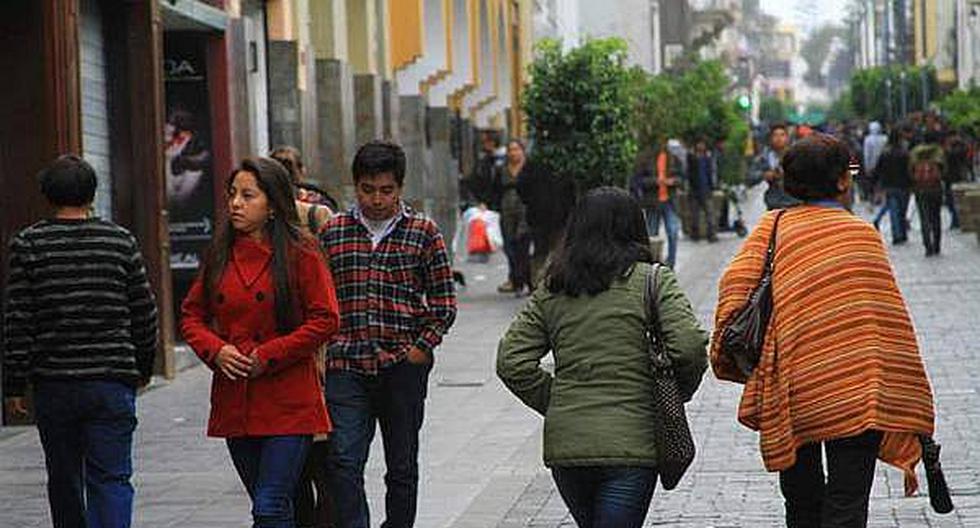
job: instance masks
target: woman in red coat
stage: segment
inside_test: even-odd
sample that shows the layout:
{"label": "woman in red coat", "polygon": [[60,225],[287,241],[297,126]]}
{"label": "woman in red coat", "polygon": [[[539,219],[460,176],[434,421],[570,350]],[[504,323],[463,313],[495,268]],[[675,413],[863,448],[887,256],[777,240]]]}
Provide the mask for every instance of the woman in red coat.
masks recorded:
{"label": "woman in red coat", "polygon": [[339,329],[338,307],[332,277],[315,242],[301,231],[288,171],[278,162],[265,158],[250,158],[243,161],[226,186],[229,218],[224,230],[214,239],[200,277],[196,280],[182,306],[182,334],[200,358],[214,371],[208,436],[226,438],[233,463],[253,503],[252,511],[255,528],[294,527],[292,499],[313,435],[329,433],[331,426],[320,387],[315,360],[316,351]]}

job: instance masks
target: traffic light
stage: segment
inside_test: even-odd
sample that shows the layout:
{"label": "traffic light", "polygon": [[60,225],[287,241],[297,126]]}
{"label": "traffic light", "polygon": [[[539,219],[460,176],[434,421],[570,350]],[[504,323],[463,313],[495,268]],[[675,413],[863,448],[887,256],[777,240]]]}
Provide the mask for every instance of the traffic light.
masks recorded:
{"label": "traffic light", "polygon": [[745,111],[749,111],[752,105],[751,98],[746,94],[742,94],[735,100],[740,110]]}

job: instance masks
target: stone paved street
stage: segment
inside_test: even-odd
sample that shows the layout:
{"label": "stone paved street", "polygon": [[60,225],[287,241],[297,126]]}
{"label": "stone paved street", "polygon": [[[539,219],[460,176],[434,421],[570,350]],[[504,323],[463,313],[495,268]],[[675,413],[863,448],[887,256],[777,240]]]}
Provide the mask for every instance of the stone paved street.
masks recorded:
{"label": "stone paved street", "polygon": [[[499,258],[488,264],[464,264],[470,286],[462,295],[459,321],[439,353],[431,382],[422,446],[422,478],[418,526],[422,528],[574,527],[541,462],[541,420],[508,394],[492,374],[496,341],[521,301],[498,295],[493,291],[504,275]],[[938,440],[944,445],[943,460],[958,510],[947,517],[932,514],[924,493],[915,498],[902,498],[900,473],[880,466],[872,495],[871,527],[980,527],[980,460],[974,446],[980,431],[980,398],[977,381],[980,299],[980,252],[974,235],[944,233],[943,256],[925,261],[916,231],[909,245],[892,250],[894,264],[914,317],[938,403]],[[137,510],[135,527],[241,528],[249,525],[248,503],[222,442],[204,437],[210,372],[200,366],[183,371],[174,382],[161,383],[140,398],[136,461]],[[755,435],[734,421],[740,387],[713,379],[709,374],[688,410],[700,452],[695,464],[676,491],[656,493],[647,525],[696,528],[781,526],[782,507],[776,477],[763,471]],[[35,429],[0,428],[0,528],[50,526],[44,487],[43,458]],[[683,241],[678,260],[679,275],[703,322],[710,324],[718,275],[741,241],[727,233],[717,245]],[[376,441],[367,473],[374,526],[382,521],[384,464]],[[753,191],[746,216],[752,220],[760,215],[759,193]]]}

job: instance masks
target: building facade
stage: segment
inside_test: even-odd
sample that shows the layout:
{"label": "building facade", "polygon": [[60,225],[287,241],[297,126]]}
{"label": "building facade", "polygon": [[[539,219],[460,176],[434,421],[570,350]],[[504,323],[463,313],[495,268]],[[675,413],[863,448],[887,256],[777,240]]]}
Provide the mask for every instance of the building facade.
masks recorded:
{"label": "building facade", "polygon": [[[518,135],[523,126],[518,103],[531,50],[532,4],[531,0],[46,0],[11,0],[0,3],[0,58],[10,80],[0,89],[0,113],[4,120],[0,142],[0,182],[11,191],[0,196],[0,248],[20,229],[48,213],[33,176],[60,153],[79,153],[92,164],[100,177],[94,213],[128,227],[139,238],[160,306],[176,308],[200,266],[199,256],[224,216],[224,185],[235,164],[245,156],[267,154],[275,145],[290,144],[303,150],[312,180],[343,200],[353,197],[350,164],[357,145],[375,138],[391,138],[404,144],[410,159],[405,198],[437,219],[452,237],[459,175],[474,157],[475,130],[490,128]],[[174,309],[160,309],[163,337],[157,372],[172,377],[180,367]]]}

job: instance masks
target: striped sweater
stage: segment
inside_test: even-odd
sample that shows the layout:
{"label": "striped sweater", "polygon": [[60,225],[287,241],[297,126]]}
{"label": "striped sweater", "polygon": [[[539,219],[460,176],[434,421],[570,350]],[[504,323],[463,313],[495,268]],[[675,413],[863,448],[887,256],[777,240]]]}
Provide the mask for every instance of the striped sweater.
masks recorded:
{"label": "striped sweater", "polygon": [[28,380],[51,379],[112,379],[134,384],[151,375],[157,340],[157,311],[137,242],[127,230],[110,222],[99,220],[55,220],[41,221],[16,234],[10,245],[4,332],[4,388],[7,396],[23,396]]}
{"label": "striped sweater", "polygon": [[844,210],[806,205],[788,209],[779,223],[773,282],[774,311],[760,364],[747,380],[741,377],[729,358],[723,356],[718,345],[721,327],[744,302],[759,280],[775,213],[768,214],[747,240],[722,277],[711,352],[712,367],[718,378],[745,383],[738,413],[739,422],[760,433],[761,452],[768,471],[782,471],[795,465],[796,449],[805,444],[856,435],[871,428],[885,432],[878,457],[904,471],[906,494],[913,494],[917,487],[914,469],[922,454],[916,433],[932,434],[934,421],[932,393],[918,349],[914,329],[879,234],[870,225]]}

